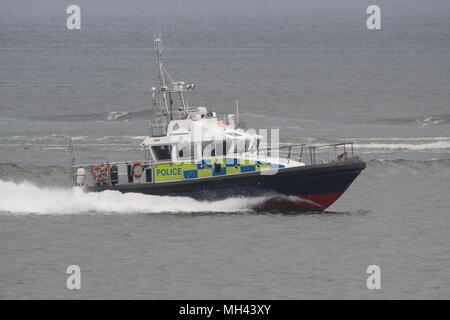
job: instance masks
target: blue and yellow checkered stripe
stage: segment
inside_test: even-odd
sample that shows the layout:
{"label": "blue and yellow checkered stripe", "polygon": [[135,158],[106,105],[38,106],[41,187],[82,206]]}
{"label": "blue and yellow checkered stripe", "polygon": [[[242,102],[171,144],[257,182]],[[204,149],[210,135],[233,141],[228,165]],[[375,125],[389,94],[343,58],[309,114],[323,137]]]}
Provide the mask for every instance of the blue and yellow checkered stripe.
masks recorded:
{"label": "blue and yellow checkered stripe", "polygon": [[[207,160],[203,160],[196,163],[164,164],[158,164],[155,169],[155,181],[159,182],[176,181],[190,179],[237,174],[243,173],[260,171],[270,169],[284,168],[284,165],[272,164],[266,162],[250,160],[244,160],[233,158],[220,158],[222,159]],[[220,171],[216,172],[216,164],[220,164]]]}

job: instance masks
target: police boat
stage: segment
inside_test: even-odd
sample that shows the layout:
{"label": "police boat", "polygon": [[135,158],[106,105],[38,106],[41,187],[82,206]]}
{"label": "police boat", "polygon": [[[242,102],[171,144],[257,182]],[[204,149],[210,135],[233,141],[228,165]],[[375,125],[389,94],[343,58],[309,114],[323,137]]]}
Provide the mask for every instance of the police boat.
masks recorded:
{"label": "police boat", "polygon": [[193,91],[196,85],[173,80],[167,72],[161,60],[161,37],[156,35],[154,40],[157,66],[159,74],[159,86],[152,88],[152,103],[149,134],[142,142],[143,158],[132,161],[111,162],[83,165],[72,164],[72,178],[75,184],[88,191],[97,192],[113,190],[154,195],[185,196],[200,200],[217,200],[234,197],[262,197],[266,199],[260,207],[306,211],[323,211],[333,204],[348,188],[365,167],[365,162],[353,154],[353,143],[307,146],[303,144],[282,144],[271,137],[270,142],[265,130],[245,130],[239,118],[238,110],[233,114],[227,114],[220,121],[216,113],[202,106],[189,107],[184,95]]}

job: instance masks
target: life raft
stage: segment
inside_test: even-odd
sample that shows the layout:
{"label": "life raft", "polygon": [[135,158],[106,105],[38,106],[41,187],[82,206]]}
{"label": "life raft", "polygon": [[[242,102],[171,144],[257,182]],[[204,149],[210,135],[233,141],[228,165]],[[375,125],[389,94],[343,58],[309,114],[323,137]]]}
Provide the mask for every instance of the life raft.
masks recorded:
{"label": "life raft", "polygon": [[106,165],[101,165],[97,166],[92,169],[92,175],[93,179],[97,182],[105,182],[107,179],[110,172],[110,167],[107,163]]}
{"label": "life raft", "polygon": [[134,162],[132,166],[132,173],[135,178],[140,178],[143,174],[144,170],[143,169],[142,163],[138,162]]}

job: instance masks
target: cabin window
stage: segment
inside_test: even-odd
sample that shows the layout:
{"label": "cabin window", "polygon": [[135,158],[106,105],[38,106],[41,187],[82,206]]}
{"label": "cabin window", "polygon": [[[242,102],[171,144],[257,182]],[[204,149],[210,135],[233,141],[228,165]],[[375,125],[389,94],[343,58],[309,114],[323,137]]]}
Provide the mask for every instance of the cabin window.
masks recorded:
{"label": "cabin window", "polygon": [[160,146],[152,146],[152,150],[156,158],[156,160],[171,160],[171,146],[169,145],[164,145]]}
{"label": "cabin window", "polygon": [[251,141],[250,139],[246,139],[245,142],[245,152],[249,152],[250,150],[251,145]]}
{"label": "cabin window", "polygon": [[178,157],[179,159],[184,158],[191,158],[194,154],[194,144],[192,143],[182,143],[177,145],[177,151]]}
{"label": "cabin window", "polygon": [[[207,157],[212,156],[212,157],[216,156],[216,147],[219,146],[219,150],[221,145],[214,142],[203,142],[202,145],[203,157]],[[220,155],[220,149],[219,151],[218,155]]]}
{"label": "cabin window", "polygon": [[[240,153],[244,152],[245,148],[245,144],[244,140],[225,140],[223,141],[210,141],[202,143],[202,153],[203,157],[210,157],[208,156],[216,157],[214,156],[221,157],[228,155],[226,154]],[[239,143],[239,153],[237,151]]]}
{"label": "cabin window", "polygon": [[228,139],[222,142],[222,149],[223,153],[222,155],[224,156],[228,154],[232,154],[233,152],[233,141]]}
{"label": "cabin window", "polygon": [[245,140],[236,140],[235,142],[234,149],[234,153],[238,154],[241,153],[245,152]]}
{"label": "cabin window", "polygon": [[248,151],[251,152],[253,152],[257,150],[257,143],[258,139],[255,139],[253,138],[249,140],[249,147]]}
{"label": "cabin window", "polygon": [[214,148],[212,152],[213,157],[214,156],[221,157],[226,155],[226,150],[224,153],[223,146],[224,141],[218,141],[214,142]]}

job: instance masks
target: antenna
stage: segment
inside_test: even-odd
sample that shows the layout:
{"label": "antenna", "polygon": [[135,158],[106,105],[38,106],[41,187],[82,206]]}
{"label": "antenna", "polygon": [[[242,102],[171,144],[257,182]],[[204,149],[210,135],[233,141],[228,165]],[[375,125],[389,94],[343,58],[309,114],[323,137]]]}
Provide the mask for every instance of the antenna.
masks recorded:
{"label": "antenna", "polygon": [[[155,55],[158,72],[159,86],[152,87],[153,110],[151,118],[150,129],[152,136],[164,136],[167,132],[168,123],[176,118],[181,119],[187,118],[187,107],[182,93],[189,90],[184,88],[185,83],[180,81],[174,81],[174,80],[167,71],[162,61],[162,53],[163,43],[161,33],[160,31],[156,32],[153,32],[154,48]],[[181,101],[181,106],[175,109],[174,102],[175,97]],[[193,89],[195,85],[190,83],[189,92]]]}
{"label": "antenna", "polygon": [[159,70],[159,74],[160,86],[165,86],[165,82],[163,70],[164,70],[161,60],[162,60],[162,43],[161,32],[153,32],[154,42],[154,46],[157,64],[158,70]]}
{"label": "antenna", "polygon": [[236,121],[238,124],[239,120],[239,103],[237,99],[236,100]]}

